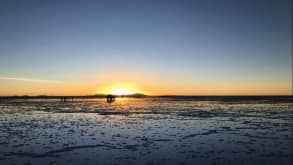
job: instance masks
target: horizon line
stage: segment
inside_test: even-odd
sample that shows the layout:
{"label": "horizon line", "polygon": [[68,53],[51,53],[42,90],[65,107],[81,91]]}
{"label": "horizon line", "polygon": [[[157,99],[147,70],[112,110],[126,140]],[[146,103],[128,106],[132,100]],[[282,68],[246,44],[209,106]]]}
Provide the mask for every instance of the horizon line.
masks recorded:
{"label": "horizon line", "polygon": [[[283,94],[273,95],[269,95],[271,94],[265,95],[257,95],[259,94],[253,95],[254,94],[250,95],[178,95],[174,94],[160,95],[148,95],[140,93],[134,93],[136,94],[120,95],[115,95],[113,96],[122,97],[133,96],[138,95],[142,95],[146,97],[226,97],[224,96],[235,97],[243,96],[247,97],[252,96],[250,97],[261,96],[277,96],[275,97],[282,96],[293,96],[293,94],[287,95],[288,94],[282,95]],[[110,94],[92,94],[90,95],[0,95],[0,97],[84,97],[93,96],[91,97],[98,96],[106,96]]]}

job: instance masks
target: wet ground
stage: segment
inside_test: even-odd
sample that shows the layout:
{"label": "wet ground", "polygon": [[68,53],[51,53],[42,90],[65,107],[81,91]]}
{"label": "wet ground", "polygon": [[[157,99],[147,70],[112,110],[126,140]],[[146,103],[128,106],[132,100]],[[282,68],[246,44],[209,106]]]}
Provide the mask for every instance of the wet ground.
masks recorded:
{"label": "wet ground", "polygon": [[50,165],[57,164],[142,164],[150,165],[155,164],[202,164],[247,164],[254,165],[265,164],[292,165],[292,150],[293,146],[292,131],[293,103],[289,101],[268,101],[264,100],[250,101],[201,100],[187,99],[153,98],[135,99],[121,98],[110,104],[103,99],[87,100],[62,103],[57,100],[0,100],[0,164],[46,164]]}

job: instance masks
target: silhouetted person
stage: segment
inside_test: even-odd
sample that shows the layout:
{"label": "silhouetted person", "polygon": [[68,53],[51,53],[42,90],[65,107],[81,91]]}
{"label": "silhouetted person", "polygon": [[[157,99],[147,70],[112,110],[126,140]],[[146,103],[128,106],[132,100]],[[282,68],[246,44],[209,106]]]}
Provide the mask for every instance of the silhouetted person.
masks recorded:
{"label": "silhouetted person", "polygon": [[61,102],[67,102],[67,98],[65,97],[61,97]]}
{"label": "silhouetted person", "polygon": [[67,97],[63,96],[65,97],[61,97],[61,102],[67,102],[69,100],[70,101],[71,99],[72,103],[74,98],[72,97]]}

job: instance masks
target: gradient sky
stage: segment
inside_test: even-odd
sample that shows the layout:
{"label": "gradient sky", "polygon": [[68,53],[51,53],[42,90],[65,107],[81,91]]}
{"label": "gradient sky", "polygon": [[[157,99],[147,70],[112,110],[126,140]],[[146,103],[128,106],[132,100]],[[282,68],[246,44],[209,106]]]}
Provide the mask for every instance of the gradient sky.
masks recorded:
{"label": "gradient sky", "polygon": [[275,95],[291,94],[292,85],[292,33],[291,0],[179,0],[175,1],[171,0],[107,0],[103,1],[95,0],[81,0],[77,1],[69,0],[24,0],[0,0],[0,95],[37,95],[41,94],[56,95],[78,95],[100,93],[106,93],[112,88],[128,88],[135,91],[153,95],[169,94],[188,95]]}

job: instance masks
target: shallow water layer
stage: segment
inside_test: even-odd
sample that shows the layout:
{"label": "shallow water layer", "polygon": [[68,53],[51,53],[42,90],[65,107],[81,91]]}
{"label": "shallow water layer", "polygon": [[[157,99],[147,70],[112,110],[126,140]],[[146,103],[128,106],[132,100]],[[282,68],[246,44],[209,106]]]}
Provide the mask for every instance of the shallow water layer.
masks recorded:
{"label": "shallow water layer", "polygon": [[107,103],[104,99],[86,100],[76,100],[64,103],[57,100],[0,100],[0,164],[114,164],[144,164],[148,165],[155,164],[222,164],[292,164],[292,129],[293,105],[290,99],[286,101],[273,101],[266,98],[248,101],[244,100],[229,101],[221,99],[204,100],[196,99],[161,98],[121,98],[111,103]]}

